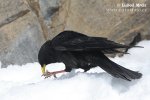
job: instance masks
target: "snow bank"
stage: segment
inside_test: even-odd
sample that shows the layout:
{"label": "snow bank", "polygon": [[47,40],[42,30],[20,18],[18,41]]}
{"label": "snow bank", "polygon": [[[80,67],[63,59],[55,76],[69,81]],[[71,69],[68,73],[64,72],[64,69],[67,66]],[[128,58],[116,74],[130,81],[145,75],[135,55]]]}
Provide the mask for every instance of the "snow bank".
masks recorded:
{"label": "snow bank", "polygon": [[[134,48],[130,50],[129,51],[130,55],[126,55],[120,58],[118,57],[112,59],[112,60],[125,67],[133,70],[137,70],[141,72],[144,76],[139,80],[135,80],[130,82],[120,79],[115,78],[106,73],[98,67],[95,68],[85,73],[84,74],[82,69],[72,71],[71,73],[60,74],[57,79],[51,78],[44,79],[44,77],[41,77],[41,73],[40,66],[38,63],[31,63],[24,65],[20,66],[16,65],[10,65],[6,68],[1,68],[0,71],[0,100],[149,100],[150,96],[150,56],[149,52],[150,50],[150,41],[143,41],[138,44],[139,45],[145,47],[143,48]],[[61,63],[54,63],[56,64],[51,64],[47,66],[47,70],[55,70],[64,69],[65,65]]]}

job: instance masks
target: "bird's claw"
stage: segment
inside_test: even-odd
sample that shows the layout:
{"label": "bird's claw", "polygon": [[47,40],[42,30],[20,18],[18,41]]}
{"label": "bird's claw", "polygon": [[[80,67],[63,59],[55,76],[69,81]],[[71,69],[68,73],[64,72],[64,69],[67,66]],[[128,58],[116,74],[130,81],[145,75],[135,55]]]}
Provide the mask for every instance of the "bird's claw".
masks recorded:
{"label": "bird's claw", "polygon": [[53,72],[46,71],[42,76],[46,77],[45,78],[45,79],[49,77],[54,76],[56,78],[57,78],[55,73]]}

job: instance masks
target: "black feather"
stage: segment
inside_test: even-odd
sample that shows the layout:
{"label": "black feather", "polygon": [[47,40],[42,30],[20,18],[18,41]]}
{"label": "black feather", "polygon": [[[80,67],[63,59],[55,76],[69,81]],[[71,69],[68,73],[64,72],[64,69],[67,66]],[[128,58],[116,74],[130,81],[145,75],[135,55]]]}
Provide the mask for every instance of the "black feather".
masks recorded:
{"label": "black feather", "polygon": [[120,48],[124,48],[125,49],[130,48],[130,46],[119,44],[109,40],[106,39],[108,38],[96,37],[90,37],[86,35],[77,32],[71,31],[64,31],[59,34],[54,38],[51,40],[50,40],[43,44],[39,52],[38,57],[39,63],[40,63],[42,67],[44,64],[48,64],[58,62],[63,62],[66,66],[65,72],[66,71],[70,72],[73,68],[81,68],[87,71],[91,68],[95,66],[99,66],[104,70],[110,74],[115,77],[124,79],[129,81],[133,79],[137,79],[141,78],[142,74],[138,72],[134,71],[132,71],[117,64],[113,62],[103,54],[107,53],[125,53],[118,50],[116,49]]}

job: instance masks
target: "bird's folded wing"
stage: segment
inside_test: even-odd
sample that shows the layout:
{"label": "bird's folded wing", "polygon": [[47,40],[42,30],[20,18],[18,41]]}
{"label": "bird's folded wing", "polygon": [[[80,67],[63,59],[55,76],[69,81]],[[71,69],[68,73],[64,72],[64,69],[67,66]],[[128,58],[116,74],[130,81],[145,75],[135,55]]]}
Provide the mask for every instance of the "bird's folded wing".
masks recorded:
{"label": "bird's folded wing", "polygon": [[60,42],[55,45],[54,48],[54,49],[62,51],[82,51],[95,50],[99,50],[111,52],[116,52],[114,51],[118,52],[117,51],[116,49],[121,48],[129,48],[129,46],[124,45],[116,43],[112,41],[105,39],[107,38],[95,37],[91,37],[86,36],[82,37],[78,37],[70,39],[67,41]]}

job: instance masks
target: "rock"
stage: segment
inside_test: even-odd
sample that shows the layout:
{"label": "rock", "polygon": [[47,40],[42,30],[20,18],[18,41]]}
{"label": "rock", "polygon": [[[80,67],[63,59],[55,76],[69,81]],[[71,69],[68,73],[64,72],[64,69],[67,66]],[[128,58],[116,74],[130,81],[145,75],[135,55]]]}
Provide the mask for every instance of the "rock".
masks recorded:
{"label": "rock", "polygon": [[6,0],[0,0],[0,14],[0,48],[0,60],[2,63],[2,67],[5,67],[10,64],[23,64],[37,61],[38,52],[42,44],[52,36],[49,33],[49,28],[51,17],[59,8],[59,0],[12,0],[14,1],[10,0],[4,1]]}
{"label": "rock", "polygon": [[[51,25],[50,34],[54,34],[51,36],[54,36],[60,32],[64,30],[72,30],[87,34],[87,35],[98,36],[106,37],[114,41],[122,43],[129,44],[136,35],[135,33],[141,33],[142,37],[142,39],[145,39],[150,36],[150,11],[149,7],[150,1],[146,0],[126,1],[128,0],[112,0],[114,1],[106,0],[61,0],[61,5],[58,12],[53,15],[52,18]],[[145,10],[141,11],[110,11],[110,9],[122,9],[124,8],[120,5],[123,3],[128,3],[132,4],[133,3],[146,4],[146,7],[140,8]]]}
{"label": "rock", "polygon": [[27,5],[25,5],[23,1],[19,0],[10,0],[4,1],[6,0],[0,0],[1,3],[0,4],[1,9],[0,10],[0,46],[0,60],[2,63],[2,67],[5,67],[10,64],[24,64],[29,62],[33,62],[37,61],[37,57],[38,51],[40,47],[43,43],[45,40],[43,36],[41,28],[36,16],[32,13],[32,11],[28,9]]}
{"label": "rock", "polygon": [[[86,34],[92,36],[106,37],[117,42],[128,44],[132,44],[132,43],[139,32],[141,36],[141,40],[146,39],[150,39],[150,9],[148,8],[150,4],[150,0],[138,0],[134,1],[128,0],[112,0],[114,1],[106,0],[6,0],[0,0],[0,30],[0,60],[2,63],[2,67],[5,67],[10,64],[23,64],[37,61],[38,50],[43,43],[47,40],[51,39],[55,36],[60,32],[64,30],[72,30]],[[115,11],[115,9],[121,9],[121,3],[135,3],[146,4],[146,7],[141,8],[147,11]],[[132,7],[126,8],[128,9]]]}

